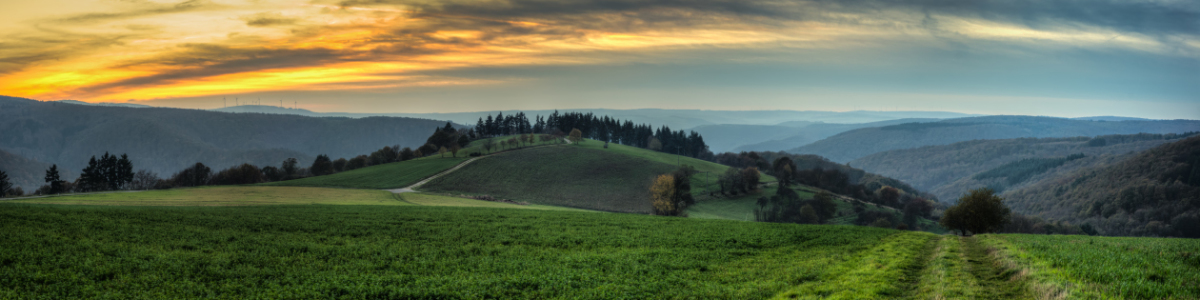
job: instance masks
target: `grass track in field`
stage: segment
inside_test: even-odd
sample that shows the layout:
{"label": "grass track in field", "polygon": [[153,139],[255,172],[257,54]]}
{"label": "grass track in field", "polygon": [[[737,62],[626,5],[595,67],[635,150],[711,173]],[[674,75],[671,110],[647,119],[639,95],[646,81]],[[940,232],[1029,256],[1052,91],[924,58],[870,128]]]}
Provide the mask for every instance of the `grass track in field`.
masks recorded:
{"label": "grass track in field", "polygon": [[1015,276],[1019,270],[1005,266],[997,262],[988,248],[980,243],[976,237],[960,237],[960,241],[965,255],[965,269],[973,278],[972,282],[976,284],[973,294],[973,299],[1017,299],[1028,298],[1027,281],[1025,277]]}
{"label": "grass track in field", "polygon": [[[844,261],[832,266],[828,266],[824,275],[802,283],[786,292],[776,295],[774,299],[892,299],[907,297],[912,291],[929,254],[933,251],[938,236],[929,233],[908,231],[890,236],[868,250],[848,255]],[[828,227],[865,228],[848,226],[824,226]]]}
{"label": "grass track in field", "polygon": [[410,205],[395,198],[390,192],[379,190],[367,190],[295,187],[237,186],[217,186],[213,187],[186,188],[132,192],[123,192],[77,195],[66,195],[16,200],[0,201],[0,203],[33,203],[79,205],[154,206],[229,206],[326,204],[341,205]]}
{"label": "grass track in field", "polygon": [[372,166],[329,175],[310,177],[300,179],[260,184],[264,186],[288,186],[321,187],[356,188],[363,189],[389,189],[406,187],[428,177],[450,168],[466,160],[466,158],[452,158],[429,157],[425,158]]}
{"label": "grass track in field", "polygon": [[518,201],[605,211],[646,213],[650,211],[649,186],[656,176],[674,171],[674,166],[626,155],[601,150],[570,146],[556,146],[535,148],[496,154],[476,161],[458,170],[424,184],[420,189],[437,193],[485,195]]}
{"label": "grass track in field", "polygon": [[962,243],[958,236],[940,236],[937,245],[923,272],[917,289],[913,299],[973,299],[978,285],[973,277],[965,270],[967,262],[965,253],[962,249]]}
{"label": "grass track in field", "polygon": [[893,267],[904,260],[903,250],[918,253],[925,234],[863,227],[795,225],[704,220],[637,215],[478,208],[363,206],[153,207],[86,207],[17,204],[1,206],[0,221],[0,271],[0,299],[27,296],[50,298],[142,299],[214,297],[235,299],[390,298],[520,299],[531,298],[655,299],[672,298],[719,299],[763,299],[800,284],[821,291],[841,290],[847,283],[821,279],[861,279],[869,292],[904,290],[884,283],[894,282]]}
{"label": "grass track in field", "polygon": [[999,251],[1002,263],[1021,269],[1022,274],[1030,278],[1030,292],[1039,297],[1051,297],[1064,294],[1068,299],[1200,299],[1200,240],[1173,238],[1099,237],[1068,235],[1034,235],[1014,234],[992,235],[976,236],[981,244]]}

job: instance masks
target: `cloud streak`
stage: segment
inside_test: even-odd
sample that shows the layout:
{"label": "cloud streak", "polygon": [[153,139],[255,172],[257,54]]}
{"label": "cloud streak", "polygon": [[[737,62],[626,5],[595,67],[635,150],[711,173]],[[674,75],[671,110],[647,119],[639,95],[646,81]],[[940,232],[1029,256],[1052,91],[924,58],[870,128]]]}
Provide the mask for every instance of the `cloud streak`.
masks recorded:
{"label": "cloud streak", "polygon": [[844,49],[848,51],[886,47],[939,47],[953,51],[1057,51],[1070,48],[1113,49],[1179,56],[1194,62],[1200,54],[1197,29],[1200,25],[1200,4],[1182,1],[1029,1],[872,0],[748,1],[721,0],[581,1],[525,0],[491,1],[420,1],[360,0],[316,2],[269,0],[220,5],[204,0],[192,0],[169,4],[142,3],[113,11],[62,16],[37,16],[0,31],[0,94],[40,98],[71,98],[94,101],[188,97],[234,93],[316,89],[359,89],[422,85],[492,84],[500,81],[465,77],[451,78],[429,74],[455,69],[515,66],[619,64],[661,62],[666,57],[686,64],[688,58],[672,57],[672,53],[705,48],[783,52],[804,54],[805,49]]}

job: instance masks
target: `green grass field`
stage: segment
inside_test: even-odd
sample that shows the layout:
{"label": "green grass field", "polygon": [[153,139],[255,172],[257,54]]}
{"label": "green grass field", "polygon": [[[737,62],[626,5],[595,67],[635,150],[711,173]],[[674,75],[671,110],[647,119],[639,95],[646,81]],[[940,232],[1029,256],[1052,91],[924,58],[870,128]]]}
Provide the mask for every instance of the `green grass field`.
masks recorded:
{"label": "green grass field", "polygon": [[534,203],[607,211],[645,213],[650,212],[649,186],[656,176],[676,170],[674,166],[622,154],[571,146],[553,146],[527,149],[496,154],[476,161],[454,172],[435,179],[422,186],[420,190],[438,193],[461,193],[475,195],[483,194],[501,198]]}
{"label": "green grass field", "polygon": [[[163,298],[382,299],[591,298],[666,299],[1196,299],[1200,293],[1200,241],[1189,239],[1124,238],[1032,235],[983,235],[968,237],[850,226],[778,224],[571,211],[563,208],[499,203],[414,193],[391,196],[382,191],[265,187],[231,187],[162,191],[211,194],[186,200],[164,200],[147,193],[136,200],[79,199],[102,205],[55,205],[26,203],[74,196],[0,202],[0,295],[0,299],[159,299]],[[372,205],[247,205],[282,203],[260,199],[238,203],[216,200],[224,206],[179,206],[221,195],[256,193],[287,189],[299,195],[338,191],[364,193],[358,200]],[[353,204],[347,201],[305,201],[323,204]],[[91,194],[128,197],[139,193]]]}
{"label": "green grass field", "polygon": [[443,158],[435,156],[362,168],[330,175],[310,177],[300,179],[260,184],[266,186],[334,187],[345,188],[378,189],[390,189],[406,187],[428,177],[450,168],[468,159],[461,157],[455,158],[449,157]]}
{"label": "green grass field", "polygon": [[811,226],[687,219],[624,214],[500,209],[405,206],[90,207],[5,204],[0,209],[0,275],[0,298],[158,299],[163,298],[381,299],[386,298],[456,299],[568,298],[645,299],[667,298],[758,299],[789,293],[819,292],[835,296],[878,298],[905,294],[914,286],[898,280],[912,276],[915,260],[935,235],[863,227]]}
{"label": "green grass field", "polygon": [[1200,239],[1104,237],[1049,235],[981,235],[981,243],[998,250],[1002,263],[1024,271],[1024,275],[1031,278],[1031,289],[1042,295],[1068,295],[1072,298],[1085,299],[1200,299]]}

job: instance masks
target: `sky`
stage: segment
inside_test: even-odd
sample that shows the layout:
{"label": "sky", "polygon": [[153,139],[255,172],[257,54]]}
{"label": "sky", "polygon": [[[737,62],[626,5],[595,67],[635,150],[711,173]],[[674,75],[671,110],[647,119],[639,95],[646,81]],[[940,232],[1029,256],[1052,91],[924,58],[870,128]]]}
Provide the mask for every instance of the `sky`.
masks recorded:
{"label": "sky", "polygon": [[254,102],[328,112],[434,112],[598,108],[626,109],[647,108],[726,110],[912,110],[1075,117],[1109,115],[1167,119],[1200,119],[1200,1],[1182,0],[860,0],[764,1],[754,0],[540,1],[254,0],[41,0],[0,2],[0,70],[0,95],[46,100],[75,100],[208,109]]}

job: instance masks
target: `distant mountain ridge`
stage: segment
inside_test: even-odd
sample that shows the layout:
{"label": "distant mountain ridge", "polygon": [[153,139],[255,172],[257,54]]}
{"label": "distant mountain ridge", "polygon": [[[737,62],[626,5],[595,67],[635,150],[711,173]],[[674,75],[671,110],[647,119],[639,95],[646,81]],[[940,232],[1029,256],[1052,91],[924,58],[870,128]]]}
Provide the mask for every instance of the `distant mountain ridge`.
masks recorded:
{"label": "distant mountain ridge", "polygon": [[782,151],[803,146],[840,133],[856,129],[891,125],[916,122],[932,122],[942,120],[931,118],[905,118],[903,119],[890,120],[866,123],[845,124],[827,123],[813,123],[806,125],[794,125],[795,127],[788,136],[782,138],[769,140],[761,142],[741,145],[733,149],[733,151]]}
{"label": "distant mountain ridge", "polygon": [[277,114],[246,113],[242,114],[183,109],[149,107],[145,108],[81,105],[64,102],[43,102],[20,98],[0,97],[0,149],[15,156],[47,164],[58,164],[61,169],[79,172],[91,156],[105,153],[129,153],[136,169],[147,169],[166,177],[190,164],[202,162],[216,170],[242,163],[277,166],[285,158],[296,158],[305,166],[318,154],[326,154],[334,158],[367,154],[384,146],[399,145],[414,148],[424,144],[428,136],[438,127],[445,125],[445,121],[397,117],[339,118],[322,118]]}
{"label": "distant mountain ridge", "polygon": [[[774,125],[791,126],[783,123],[797,121],[835,123],[865,123],[907,118],[926,118],[941,119],[965,117],[976,115],[950,112],[920,111],[854,111],[842,112],[820,111],[764,110],[747,111],[715,110],[648,109],[559,109],[560,113],[569,112],[594,113],[640,124],[647,123],[657,126],[666,125],[675,130],[693,128],[698,126],[728,124],[751,125]],[[475,124],[479,118],[485,118],[489,115],[495,115],[498,111],[463,112],[451,113],[349,113],[333,112],[325,113],[274,106],[252,105],[244,105],[214,109],[214,111],[248,113],[291,114],[319,117],[343,117],[358,118],[376,116],[408,117],[450,121],[465,125]],[[538,115],[547,116],[556,110],[519,110],[530,116]]]}
{"label": "distant mountain ridge", "polygon": [[878,127],[855,129],[788,151],[799,154],[816,154],[837,162],[844,163],[876,153],[890,150],[915,148],[925,146],[950,144],[957,142],[984,139],[997,139],[1059,137],[1096,136],[1103,135],[1148,133],[1161,134],[1200,131],[1200,121],[1193,120],[1107,121],[1088,121],[1049,117],[1015,116],[984,116],[953,119],[922,123],[908,123]]}

